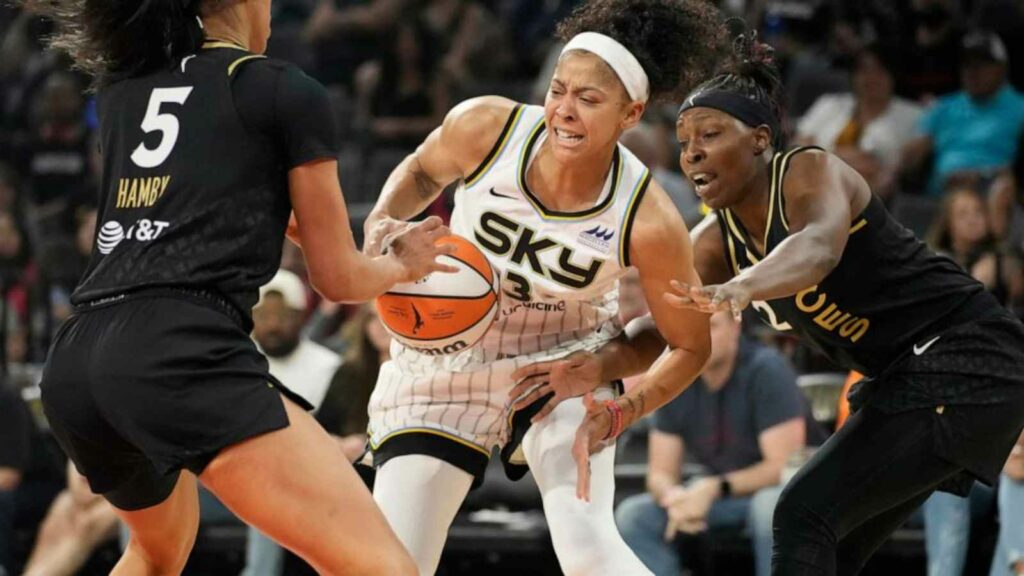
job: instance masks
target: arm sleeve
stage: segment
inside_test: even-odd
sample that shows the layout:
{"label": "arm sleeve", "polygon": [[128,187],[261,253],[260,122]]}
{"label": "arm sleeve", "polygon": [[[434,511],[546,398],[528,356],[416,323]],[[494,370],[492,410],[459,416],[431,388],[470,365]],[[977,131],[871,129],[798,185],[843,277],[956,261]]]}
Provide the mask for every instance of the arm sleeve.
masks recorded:
{"label": "arm sleeve", "polygon": [[755,389],[754,405],[755,409],[754,417],[756,429],[758,433],[790,419],[804,416],[802,393],[796,383],[796,374],[783,357],[764,349],[757,357],[758,365],[753,374]]}
{"label": "arm sleeve", "polygon": [[235,101],[240,114],[245,122],[257,130],[271,136],[278,144],[285,166],[289,169],[317,159],[332,159],[337,157],[339,146],[335,118],[328,93],[323,86],[294,66],[271,60],[249,62],[238,71],[235,80]]}

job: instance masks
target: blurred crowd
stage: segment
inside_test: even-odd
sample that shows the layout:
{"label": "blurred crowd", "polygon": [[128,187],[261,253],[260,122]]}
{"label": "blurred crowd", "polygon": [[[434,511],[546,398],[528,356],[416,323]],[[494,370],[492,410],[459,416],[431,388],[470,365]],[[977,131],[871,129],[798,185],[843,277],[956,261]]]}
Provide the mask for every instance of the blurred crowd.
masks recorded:
{"label": "blurred crowd", "polygon": [[[900,221],[959,263],[1018,315],[1024,315],[1024,191],[1024,2],[1017,0],[722,0],[719,6],[760,29],[761,38],[774,46],[786,88],[787,136],[792,144],[813,144],[835,152],[861,173]],[[22,571],[34,546],[32,574],[71,574],[86,562],[95,544],[116,536],[116,522],[66,466],[37,409],[35,384],[52,334],[71,311],[69,297],[91,253],[101,161],[96,144],[97,118],[87,79],[70,69],[68,59],[43,47],[52,24],[23,9],[0,2],[0,343],[0,544],[0,575]],[[338,168],[356,233],[388,174],[442,119],[448,108],[469,97],[494,93],[532,104],[542,102],[558,48],[554,28],[581,0],[275,0],[269,55],[292,61],[329,87],[342,144]],[[291,359],[302,342],[317,343],[321,368],[329,373],[317,393],[321,420],[352,460],[361,455],[366,421],[365,407],[388,341],[370,308],[323,304],[307,286],[301,252],[287,244],[282,266],[298,279],[277,290],[280,302],[261,301],[254,338],[271,358]],[[692,226],[702,217],[702,206],[679,171],[674,129],[677,102],[650,106],[642,125],[624,135],[622,141],[646,163]],[[793,368],[795,378],[835,371],[824,359],[785,336],[766,332],[752,318],[742,326],[743,337],[770,347]],[[804,387],[816,423],[826,429],[834,425],[838,388],[822,402]],[[623,289],[623,314],[634,315],[643,308],[636,290]],[[428,209],[444,217],[451,207],[448,194]],[[1008,466],[1011,485],[1024,481],[1020,462]],[[1017,497],[1018,515],[1024,518],[1024,498]]]}

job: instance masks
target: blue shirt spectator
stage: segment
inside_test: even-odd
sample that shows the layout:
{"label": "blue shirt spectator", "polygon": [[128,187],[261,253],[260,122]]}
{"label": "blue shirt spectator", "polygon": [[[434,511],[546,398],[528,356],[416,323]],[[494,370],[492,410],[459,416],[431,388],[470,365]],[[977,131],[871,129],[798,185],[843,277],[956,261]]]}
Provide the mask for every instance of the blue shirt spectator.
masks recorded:
{"label": "blue shirt spectator", "polygon": [[905,146],[902,156],[903,170],[912,172],[919,169],[921,162],[931,153],[934,159],[926,190],[930,196],[940,196],[949,185],[969,183],[990,182],[1014,163],[1024,129],[1024,97],[1006,82],[1007,54],[1004,44],[995,34],[978,31],[964,37],[961,65],[962,90],[942,98],[922,116],[919,126],[920,135]]}
{"label": "blue shirt spectator", "polygon": [[796,383],[796,375],[790,364],[775,350],[741,337],[734,371],[721,389],[712,390],[700,379],[681,394],[654,414],[654,428],[661,432],[681,437],[690,454],[715,474],[723,474],[750,466],[764,459],[758,441],[761,432],[790,419],[803,417],[803,399]]}
{"label": "blue shirt spectator", "polygon": [[935,195],[940,194],[949,176],[960,171],[994,171],[1012,164],[1018,151],[1018,146],[1024,127],[1024,96],[1008,84],[1004,83],[995,94],[985,100],[978,100],[963,90],[944,97],[921,118],[920,131],[931,138],[935,153],[934,167],[929,185],[929,193]]}
{"label": "blue shirt spectator", "polygon": [[[706,530],[750,533],[753,544],[757,576],[768,576],[771,570],[772,518],[779,495],[783,470],[790,457],[806,443],[805,405],[793,370],[778,352],[740,337],[740,328],[729,312],[719,312],[711,317],[712,352],[701,378],[653,415],[653,429],[648,440],[647,492],[625,499],[616,510],[616,523],[625,541],[655,575],[679,575],[682,561],[672,541],[677,533],[697,534]],[[683,458],[687,454],[708,468],[710,475],[680,484]]]}

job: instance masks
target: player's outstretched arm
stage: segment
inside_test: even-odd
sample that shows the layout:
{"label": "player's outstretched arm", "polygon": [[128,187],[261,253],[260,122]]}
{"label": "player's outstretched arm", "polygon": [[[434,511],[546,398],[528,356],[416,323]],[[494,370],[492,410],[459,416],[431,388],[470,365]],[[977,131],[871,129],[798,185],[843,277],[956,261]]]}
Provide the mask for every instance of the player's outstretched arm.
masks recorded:
{"label": "player's outstretched arm", "polygon": [[867,187],[862,178],[837,158],[825,152],[807,151],[794,156],[785,178],[786,215],[789,223],[789,236],[760,262],[744,270],[730,281],[720,284],[707,284],[702,287],[682,281],[673,284],[674,293],[667,293],[666,298],[677,308],[712,313],[719,310],[731,310],[737,316],[752,301],[769,300],[791,296],[804,289],[817,284],[831,272],[841,259],[849,235],[852,215],[851,203],[859,184]]}
{"label": "player's outstretched arm", "polygon": [[392,250],[385,256],[370,257],[357,250],[349,222],[347,210],[337,177],[336,160],[317,160],[297,166],[289,171],[289,190],[300,239],[312,284],[322,295],[332,301],[355,302],[368,300],[384,292],[396,283],[416,280],[433,271],[455,271],[452,267],[436,262],[436,257],[453,251],[450,245],[436,245],[434,241],[450,232],[436,216],[413,226],[396,236]]}
{"label": "player's outstretched arm", "polygon": [[441,126],[434,130],[417,149],[397,166],[386,181],[376,204],[364,223],[365,239],[364,251],[371,255],[379,255],[388,236],[409,225],[404,222],[425,210],[447,185],[472,173],[483,161],[499,136],[516,103],[503,97],[487,96],[467,100],[454,107],[446,116]]}
{"label": "player's outstretched arm", "polygon": [[702,370],[710,352],[709,318],[706,314],[693,310],[681,313],[670,306],[663,297],[673,278],[699,285],[700,279],[695,268],[693,246],[681,217],[664,191],[653,181],[640,206],[630,241],[630,260],[639,269],[642,288],[658,331],[668,345],[668,349],[652,366],[640,385],[614,401],[603,405],[594,404],[588,395],[588,413],[578,431],[574,454],[580,467],[579,497],[587,498],[589,493],[588,464],[589,454],[599,450],[635,421],[671,400],[692,383]]}

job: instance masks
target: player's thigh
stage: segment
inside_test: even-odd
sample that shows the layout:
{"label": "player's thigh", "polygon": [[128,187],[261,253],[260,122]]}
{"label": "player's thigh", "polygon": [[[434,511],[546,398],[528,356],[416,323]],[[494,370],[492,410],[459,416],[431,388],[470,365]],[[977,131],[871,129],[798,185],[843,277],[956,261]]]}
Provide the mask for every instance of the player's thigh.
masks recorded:
{"label": "player's thigh", "polygon": [[167,566],[182,563],[187,556],[194,542],[199,521],[199,506],[196,479],[194,475],[186,471],[181,471],[170,494],[158,504],[144,508],[132,510],[114,509],[121,520],[127,525],[131,532],[131,538],[146,551],[147,556],[161,566]]}
{"label": "player's thigh", "polygon": [[200,479],[229,509],[273,539],[297,553],[324,573],[384,573],[392,567],[398,567],[390,573],[402,573],[411,562],[359,477],[327,434],[309,415],[289,401],[283,399],[290,424],[285,428],[251,438],[222,450],[202,472]]}

